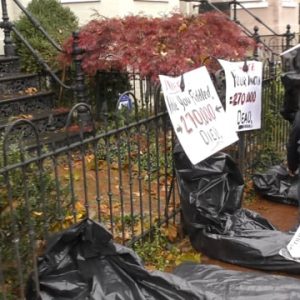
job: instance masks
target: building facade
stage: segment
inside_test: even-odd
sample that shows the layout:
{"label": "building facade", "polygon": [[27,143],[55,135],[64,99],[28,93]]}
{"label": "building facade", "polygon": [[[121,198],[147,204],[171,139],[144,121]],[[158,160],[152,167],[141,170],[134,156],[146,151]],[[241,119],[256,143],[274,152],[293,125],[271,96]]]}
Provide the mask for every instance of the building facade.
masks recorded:
{"label": "building facade", "polygon": [[[131,14],[141,14],[149,16],[156,16],[154,17],[165,15],[172,12],[178,12],[180,8],[180,0],[59,0],[62,4],[62,5],[70,8],[78,18],[80,26],[83,26],[91,20],[102,16],[107,17],[122,17]],[[13,0],[6,0],[8,14],[11,21],[17,20],[21,12],[20,8],[15,4]],[[2,29],[0,32],[0,54],[3,54],[3,41],[4,37]],[[19,0],[25,8],[31,0]],[[2,14],[2,7],[0,6],[1,16]]]}
{"label": "building facade", "polygon": [[[265,35],[273,34],[274,33],[281,34],[285,32],[288,24],[293,32],[299,33],[299,6],[300,0],[238,0],[245,9],[243,9],[240,5],[236,5],[236,10],[234,10],[234,5],[230,5],[230,0],[211,0],[208,1],[224,12],[231,16],[232,20],[235,16],[238,21],[240,21],[249,31],[253,31],[254,26],[258,26],[260,34]],[[197,2],[187,4],[190,5],[188,9],[190,12]],[[267,26],[265,26],[255,19],[251,14],[255,15],[259,19]],[[198,11],[194,9],[193,13],[197,13]]]}
{"label": "building facade", "polygon": [[[80,25],[84,25],[91,20],[100,16],[111,17],[124,16],[130,14],[142,14],[150,16],[159,16],[167,14],[173,11],[179,11],[180,4],[180,0],[59,0],[63,6],[69,7],[75,14],[78,17]],[[13,0],[7,0],[7,3],[9,15],[12,20],[17,19],[20,13],[20,9],[16,5]],[[29,0],[21,0],[21,2],[25,7],[31,1]]]}
{"label": "building facade", "polygon": [[[251,32],[253,32],[254,26],[258,26],[260,35],[268,35],[281,34],[285,33],[287,28],[289,24],[291,32],[299,33],[299,10],[300,0],[238,0],[248,11],[246,11],[238,5],[235,6],[228,4],[233,1],[225,0],[208,0],[214,5],[232,18],[236,18],[242,24]],[[172,12],[181,12],[187,14],[197,14],[199,11],[199,5],[200,1],[186,2],[183,0],[58,0],[65,6],[70,8],[78,18],[80,26],[84,25],[91,20],[102,16],[107,17],[121,17],[131,14],[143,14],[149,16],[161,16],[166,15]],[[6,0],[9,17],[13,21],[17,19],[21,12],[18,6],[11,0]],[[26,7],[30,0],[20,0],[22,5]],[[0,52],[2,49],[1,45],[3,38],[3,32],[0,32]],[[258,19],[262,21],[265,25],[256,20],[251,14],[255,15]],[[200,10],[204,8],[200,5]]]}
{"label": "building facade", "polygon": [[[83,25],[92,19],[100,16],[111,17],[119,16],[121,17],[130,14],[142,14],[150,16],[160,16],[165,15],[171,12],[176,12],[180,11],[187,14],[193,14],[198,13],[198,7],[199,1],[190,2],[186,2],[179,0],[60,0],[63,5],[69,7],[78,17],[80,25]],[[261,20],[276,33],[284,33],[289,23],[293,32],[299,32],[299,0],[238,0],[244,7]],[[236,4],[236,18],[251,31],[254,26],[258,26],[261,34],[270,34],[271,32],[257,21],[248,13]],[[234,12],[233,5],[228,4],[233,1],[225,0],[210,0],[210,2],[233,17]],[[7,1],[9,15],[12,20],[17,19],[20,13],[20,9],[16,5],[13,0]],[[25,7],[31,0],[21,0],[21,2]]]}

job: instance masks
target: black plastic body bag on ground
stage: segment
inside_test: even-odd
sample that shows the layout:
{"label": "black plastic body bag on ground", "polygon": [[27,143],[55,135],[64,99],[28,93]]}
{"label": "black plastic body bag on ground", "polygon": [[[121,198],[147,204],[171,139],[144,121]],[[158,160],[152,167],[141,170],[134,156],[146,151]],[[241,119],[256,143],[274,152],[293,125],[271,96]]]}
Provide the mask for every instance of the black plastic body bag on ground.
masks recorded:
{"label": "black plastic body bag on ground", "polygon": [[260,195],[266,199],[276,202],[280,203],[293,205],[298,206],[298,197],[297,192],[299,181],[299,177],[295,176],[293,177],[289,176],[288,172],[286,168],[280,165],[270,167],[266,172],[254,174],[252,177],[254,187],[256,192]]}
{"label": "black plastic body bag on ground", "polygon": [[270,222],[255,212],[241,208],[244,183],[242,176],[236,164],[228,154],[218,153],[210,157],[196,165],[192,165],[181,147],[177,145],[174,150],[175,166],[185,227],[194,248],[210,257],[231,263],[247,267],[264,270],[281,271],[300,274],[300,264],[286,259],[278,254],[280,249],[285,247],[292,238],[292,234],[285,233],[277,230]]}
{"label": "black plastic body bag on ground", "polygon": [[100,224],[87,219],[53,238],[48,244],[45,254],[41,259],[38,266],[39,272],[40,292],[36,294],[34,281],[30,279],[26,300],[88,300],[128,300],[149,299],[176,300],[189,299],[193,300],[200,299],[205,299],[204,294],[195,289],[184,280],[174,275],[160,272],[150,273],[143,267],[139,258],[131,249],[113,243],[111,234],[107,231]]}
{"label": "black plastic body bag on ground", "polygon": [[34,275],[28,282],[26,300],[165,300],[199,300],[203,299],[210,300],[264,300],[268,299],[277,300],[287,300],[300,299],[300,281],[289,277],[252,272],[244,272],[225,270],[216,266],[188,263],[183,264],[176,268],[173,274],[156,271],[150,272],[144,268],[138,256],[129,248],[113,243],[111,235],[98,223],[87,219],[55,236],[49,241],[44,255],[40,259],[38,264],[39,292],[35,289]]}

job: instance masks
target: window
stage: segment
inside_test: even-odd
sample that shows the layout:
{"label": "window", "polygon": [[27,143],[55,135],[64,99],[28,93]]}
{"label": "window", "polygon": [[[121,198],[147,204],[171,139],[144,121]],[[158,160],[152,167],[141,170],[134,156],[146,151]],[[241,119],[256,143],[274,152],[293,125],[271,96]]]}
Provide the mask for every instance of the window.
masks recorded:
{"label": "window", "polygon": [[[230,16],[230,2],[211,2],[211,4],[224,13],[229,16]],[[200,5],[199,8],[198,12],[201,13],[203,13],[209,11],[215,11],[213,10],[215,9],[208,4],[204,3]]]}

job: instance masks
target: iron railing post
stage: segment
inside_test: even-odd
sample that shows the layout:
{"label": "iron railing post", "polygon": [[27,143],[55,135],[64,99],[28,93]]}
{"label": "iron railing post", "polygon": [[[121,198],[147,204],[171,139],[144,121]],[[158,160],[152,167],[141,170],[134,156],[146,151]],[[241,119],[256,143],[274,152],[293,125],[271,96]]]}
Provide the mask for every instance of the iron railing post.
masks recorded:
{"label": "iron railing post", "polygon": [[254,26],[254,31],[253,38],[256,44],[254,49],[253,56],[255,60],[258,60],[259,56],[258,49],[259,48],[258,44],[259,44],[261,40],[260,41],[260,36],[258,32],[259,30],[258,26]]}
{"label": "iron railing post", "polygon": [[4,34],[4,52],[5,56],[14,56],[15,54],[15,47],[12,40],[11,33],[12,24],[9,19],[8,14],[7,5],[6,0],[1,0],[2,12],[2,22],[0,22],[0,27],[3,28]]}
{"label": "iron railing post", "polygon": [[[77,32],[79,31],[73,32],[73,52],[72,52],[75,71],[75,82],[73,87],[74,91],[74,98],[76,99],[77,103],[83,103],[90,104],[87,102],[89,102],[86,94],[85,77],[82,67],[82,56],[84,52],[84,51],[79,45],[79,32]],[[89,111],[87,110],[86,106],[81,105],[83,106],[78,107],[78,110],[79,118],[83,125],[85,125],[89,123],[90,117]]]}
{"label": "iron railing post", "polygon": [[75,97],[78,103],[80,102],[87,103],[85,83],[85,76],[81,65],[82,61],[82,55],[84,51],[79,45],[79,32],[73,32],[73,52],[72,52],[75,71],[75,78],[74,89],[76,94]]}
{"label": "iron railing post", "polygon": [[286,33],[284,35],[286,39],[286,44],[284,48],[283,46],[283,51],[289,49],[291,46],[291,42],[294,38],[295,37],[295,33],[293,33],[290,31],[291,27],[289,24],[286,27]]}
{"label": "iron railing post", "polygon": [[[276,79],[276,67],[274,54],[272,52],[271,59],[269,61],[269,70],[270,78],[274,79],[275,81]],[[274,96],[274,95],[275,94],[271,95]],[[272,99],[274,99],[273,96]]]}
{"label": "iron railing post", "polygon": [[236,0],[234,0],[232,1],[233,7],[233,21],[236,22],[237,22],[237,5]]}

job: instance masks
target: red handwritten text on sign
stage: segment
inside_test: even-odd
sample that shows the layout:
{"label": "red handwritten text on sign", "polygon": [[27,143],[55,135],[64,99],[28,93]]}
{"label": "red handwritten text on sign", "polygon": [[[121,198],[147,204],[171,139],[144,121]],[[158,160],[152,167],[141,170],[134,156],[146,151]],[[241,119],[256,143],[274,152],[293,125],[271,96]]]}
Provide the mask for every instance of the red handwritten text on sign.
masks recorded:
{"label": "red handwritten text on sign", "polygon": [[198,109],[194,109],[191,111],[185,114],[180,116],[180,121],[181,121],[186,132],[186,133],[190,134],[195,128],[197,129],[198,127],[203,125],[207,125],[211,122],[216,119],[215,111],[214,111],[213,107],[209,104],[207,104],[207,105]]}

